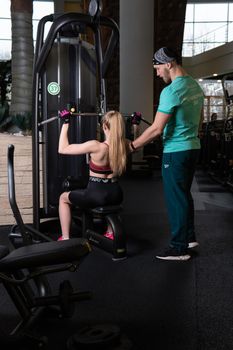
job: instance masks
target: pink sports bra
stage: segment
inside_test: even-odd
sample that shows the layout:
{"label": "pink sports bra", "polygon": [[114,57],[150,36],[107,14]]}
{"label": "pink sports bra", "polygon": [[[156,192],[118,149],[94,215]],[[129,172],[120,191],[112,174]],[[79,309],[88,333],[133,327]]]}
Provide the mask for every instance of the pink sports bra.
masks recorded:
{"label": "pink sports bra", "polygon": [[109,165],[104,166],[100,166],[94,163],[90,160],[89,165],[89,169],[93,172],[99,174],[112,174],[112,171]]}

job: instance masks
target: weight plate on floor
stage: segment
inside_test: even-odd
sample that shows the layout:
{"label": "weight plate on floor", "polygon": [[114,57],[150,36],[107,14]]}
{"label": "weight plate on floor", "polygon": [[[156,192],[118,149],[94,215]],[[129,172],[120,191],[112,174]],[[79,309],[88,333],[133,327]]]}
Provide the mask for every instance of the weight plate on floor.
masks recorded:
{"label": "weight plate on floor", "polygon": [[[110,324],[99,324],[101,325],[86,326],[79,330],[79,332],[74,335],[73,336],[73,343],[78,346],[83,346],[83,348],[88,349],[97,349],[97,346],[101,345],[101,349],[105,349],[106,346],[111,346],[118,343],[120,336],[120,330],[118,326]],[[79,348],[82,349],[82,347]]]}

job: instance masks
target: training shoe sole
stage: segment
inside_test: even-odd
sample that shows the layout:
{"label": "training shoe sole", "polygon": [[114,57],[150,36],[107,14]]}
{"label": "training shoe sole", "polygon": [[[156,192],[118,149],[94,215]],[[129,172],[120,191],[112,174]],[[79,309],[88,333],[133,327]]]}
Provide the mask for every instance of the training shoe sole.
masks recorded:
{"label": "training shoe sole", "polygon": [[190,259],[191,257],[191,255],[187,254],[186,255],[174,256],[156,256],[157,259],[171,261],[186,261]]}

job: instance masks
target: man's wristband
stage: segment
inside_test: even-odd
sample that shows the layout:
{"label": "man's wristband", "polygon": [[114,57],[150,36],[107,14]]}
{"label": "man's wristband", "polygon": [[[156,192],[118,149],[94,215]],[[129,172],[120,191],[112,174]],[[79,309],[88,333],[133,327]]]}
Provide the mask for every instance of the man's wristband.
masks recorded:
{"label": "man's wristband", "polygon": [[133,146],[133,142],[132,140],[130,144],[133,151],[136,151],[136,149],[134,145]]}

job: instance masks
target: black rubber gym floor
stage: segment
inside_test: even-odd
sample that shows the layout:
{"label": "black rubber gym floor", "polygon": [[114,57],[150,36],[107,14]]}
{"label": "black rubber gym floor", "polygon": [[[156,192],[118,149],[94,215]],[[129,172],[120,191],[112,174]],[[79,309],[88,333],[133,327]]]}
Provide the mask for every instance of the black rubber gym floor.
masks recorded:
{"label": "black rubber gym floor", "polygon": [[[178,350],[233,350],[233,296],[232,292],[233,280],[233,194],[225,190],[221,192],[221,186],[209,180],[207,176],[198,171],[193,186],[193,192],[196,208],[195,214],[197,237],[200,245],[193,254],[192,259],[186,262],[173,262],[159,261],[155,259],[156,251],[165,248],[169,241],[169,231],[160,173],[156,172],[151,178],[135,177],[131,179],[125,178],[121,180],[125,195],[123,219],[128,241],[128,260],[114,262],[108,254],[95,248],[83,262],[76,273],[60,273],[49,277],[56,289],[63,279],[70,279],[74,287],[80,290],[89,290],[93,292],[93,299],[76,303],[76,310],[73,318],[60,320],[52,317],[45,318],[38,323],[38,331],[49,337],[49,349],[67,350],[67,339],[84,326],[93,326],[99,324],[115,324],[119,326],[125,340],[117,347],[106,348],[110,350],[162,350],[167,349]],[[2,285],[0,291],[1,327],[8,329],[17,319],[16,312]],[[0,242],[6,243],[10,227],[0,227]],[[128,347],[130,341],[133,347]],[[21,348],[27,350],[26,345]]]}

